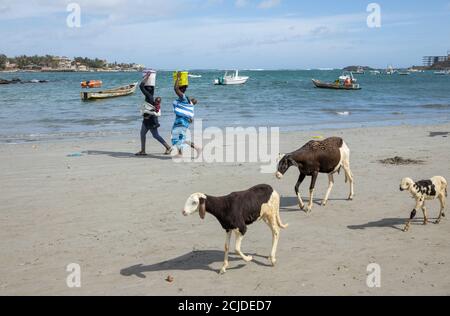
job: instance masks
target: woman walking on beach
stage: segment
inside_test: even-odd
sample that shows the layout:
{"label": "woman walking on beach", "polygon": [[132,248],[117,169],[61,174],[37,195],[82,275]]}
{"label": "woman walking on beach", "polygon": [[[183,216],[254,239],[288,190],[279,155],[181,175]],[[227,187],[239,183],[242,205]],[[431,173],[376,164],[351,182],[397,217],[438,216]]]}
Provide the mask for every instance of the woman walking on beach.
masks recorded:
{"label": "woman walking on beach", "polygon": [[187,139],[187,132],[194,118],[194,107],[197,103],[197,100],[195,99],[190,100],[185,94],[188,86],[180,86],[179,84],[181,77],[181,73],[178,73],[174,88],[175,92],[179,98],[173,102],[175,103],[173,104],[175,116],[176,115],[174,124],[172,130],[172,145],[176,147],[178,151],[178,155],[180,158],[183,154],[183,148],[187,145],[196,150],[199,155],[202,149]]}
{"label": "woman walking on beach", "polygon": [[158,118],[161,114],[161,103],[162,99],[158,97],[154,99],[155,86],[146,85],[148,79],[151,73],[147,73],[144,78],[140,85],[140,89],[145,97],[145,102],[142,109],[143,120],[141,130],[140,136],[141,140],[141,151],[135,155],[138,156],[146,156],[146,134],[150,131],[154,139],[155,139],[164,146],[166,150],[164,154],[168,155],[172,152],[172,147],[168,145],[166,141],[159,135],[158,129],[160,126]]}

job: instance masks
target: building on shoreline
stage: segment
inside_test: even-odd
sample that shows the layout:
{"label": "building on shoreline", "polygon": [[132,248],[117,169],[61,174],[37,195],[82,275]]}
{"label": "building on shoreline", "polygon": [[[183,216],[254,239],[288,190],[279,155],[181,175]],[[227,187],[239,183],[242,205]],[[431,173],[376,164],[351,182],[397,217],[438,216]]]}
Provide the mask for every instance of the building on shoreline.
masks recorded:
{"label": "building on shoreline", "polygon": [[428,67],[430,67],[437,63],[444,62],[450,60],[450,50],[448,50],[446,56],[424,56],[423,59],[423,66]]}
{"label": "building on shoreline", "polygon": [[74,62],[69,58],[65,56],[61,57],[57,57],[59,56],[53,58],[54,61],[57,66],[57,70],[62,71],[75,71],[76,69],[74,65]]}
{"label": "building on shoreline", "polygon": [[5,71],[13,71],[17,69],[17,64],[13,63],[11,63],[8,61],[6,61],[5,66]]}

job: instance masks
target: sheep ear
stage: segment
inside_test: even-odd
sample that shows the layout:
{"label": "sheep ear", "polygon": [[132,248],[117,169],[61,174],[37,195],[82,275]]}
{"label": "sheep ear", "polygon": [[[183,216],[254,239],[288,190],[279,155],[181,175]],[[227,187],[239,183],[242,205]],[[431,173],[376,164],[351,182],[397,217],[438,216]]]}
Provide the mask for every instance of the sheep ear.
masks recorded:
{"label": "sheep ear", "polygon": [[199,200],[200,203],[199,208],[199,213],[200,217],[202,220],[205,219],[206,215],[206,198],[201,197]]}

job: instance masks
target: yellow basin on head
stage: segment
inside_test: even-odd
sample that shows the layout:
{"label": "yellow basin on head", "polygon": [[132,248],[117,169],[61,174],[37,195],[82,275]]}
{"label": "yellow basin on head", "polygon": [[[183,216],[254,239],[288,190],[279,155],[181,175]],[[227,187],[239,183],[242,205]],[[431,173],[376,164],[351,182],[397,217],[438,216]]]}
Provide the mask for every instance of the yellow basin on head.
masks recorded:
{"label": "yellow basin on head", "polygon": [[[186,72],[181,72],[181,78],[179,84],[179,86],[187,86],[189,85],[188,74],[190,73]],[[173,77],[174,85],[177,79],[178,72],[174,72]]]}

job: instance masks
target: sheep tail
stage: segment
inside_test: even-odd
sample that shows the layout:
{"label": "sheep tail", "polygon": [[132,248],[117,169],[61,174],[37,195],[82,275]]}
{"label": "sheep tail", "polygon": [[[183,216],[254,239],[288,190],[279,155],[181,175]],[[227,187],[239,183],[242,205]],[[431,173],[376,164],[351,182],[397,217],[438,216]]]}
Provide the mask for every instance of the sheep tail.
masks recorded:
{"label": "sheep tail", "polygon": [[442,182],[444,189],[445,187],[445,197],[448,197],[448,184],[446,180],[444,179],[442,180],[443,184]]}
{"label": "sheep tail", "polygon": [[277,223],[280,228],[284,229],[288,228],[289,224],[283,224],[281,219],[280,216],[279,211],[277,214]]}
{"label": "sheep tail", "polygon": [[271,209],[275,212],[276,216],[276,220],[277,224],[280,228],[285,229],[288,227],[288,224],[283,224],[283,223],[280,216],[280,195],[277,193],[279,192],[274,191],[272,197],[274,200],[272,205],[271,205],[273,209]]}

